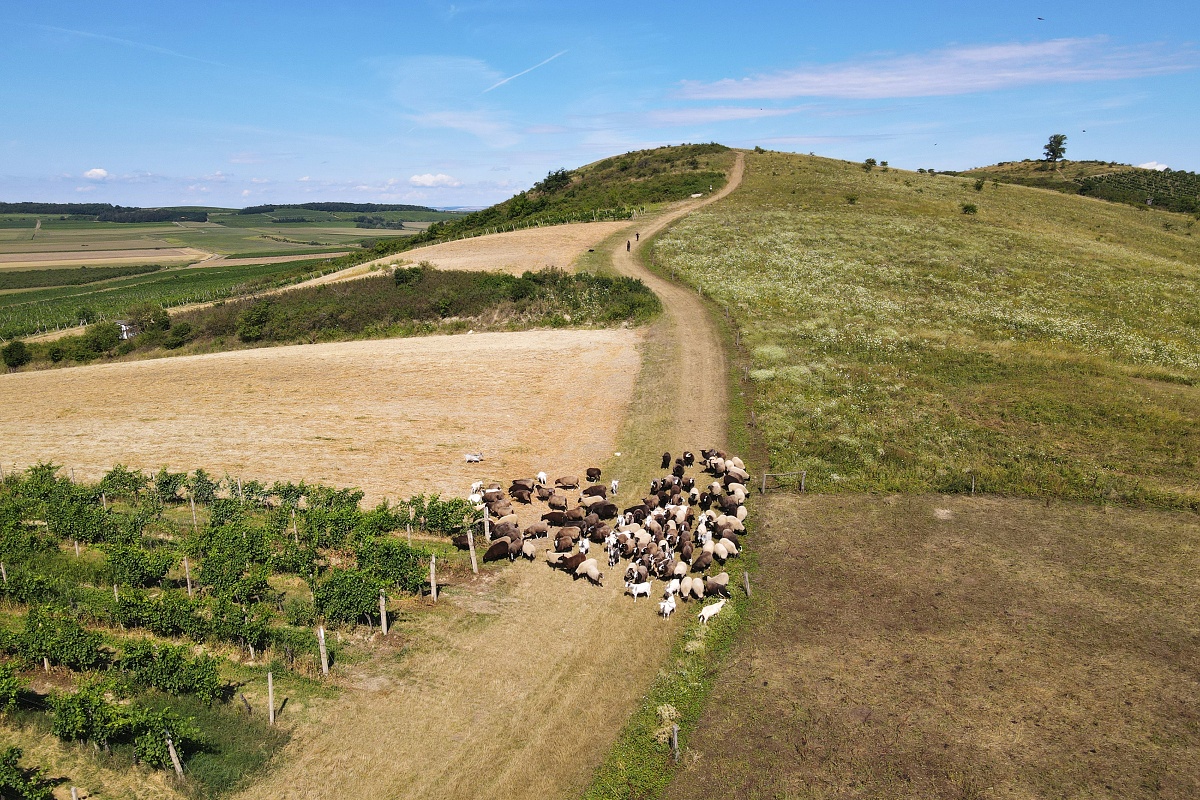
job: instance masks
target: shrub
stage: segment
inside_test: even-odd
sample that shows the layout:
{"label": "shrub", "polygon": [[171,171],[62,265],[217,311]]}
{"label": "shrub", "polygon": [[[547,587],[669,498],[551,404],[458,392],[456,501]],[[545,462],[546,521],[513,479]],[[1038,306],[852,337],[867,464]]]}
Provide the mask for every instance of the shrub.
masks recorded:
{"label": "shrub", "polygon": [[0,754],[0,796],[6,800],[53,800],[52,785],[44,776],[44,771],[39,768],[24,768],[18,763],[24,753],[20,747],[9,747]]}
{"label": "shrub", "polygon": [[28,363],[33,358],[27,345],[22,340],[13,340],[3,347],[0,351],[4,364],[11,369],[16,369]]}
{"label": "shrub", "polygon": [[91,632],[73,620],[49,612],[37,606],[29,608],[25,623],[25,629],[20,638],[22,654],[27,660],[35,663],[46,657],[50,662],[76,670],[92,669],[106,662],[106,654],[100,649],[104,639],[99,633]]}
{"label": "shrub", "polygon": [[970,215],[975,215],[977,212],[977,207],[975,204],[967,203],[963,203],[961,207],[963,214]]}
{"label": "shrub", "polygon": [[856,204],[859,198],[858,194],[846,194],[845,199],[847,204],[852,205]]}
{"label": "shrub", "polygon": [[119,662],[120,669],[127,673],[136,685],[154,688],[173,695],[192,694],[207,704],[219,698],[222,686],[217,667],[217,659],[208,655],[190,657],[187,647],[166,645],[157,646],[149,642],[132,644]]}
{"label": "shrub", "polygon": [[349,623],[370,617],[377,612],[380,581],[364,571],[348,569],[334,569],[324,581],[316,585],[313,590],[316,608],[328,621]]}
{"label": "shrub", "polygon": [[115,546],[108,549],[107,559],[112,578],[114,583],[136,587],[144,587],[160,582],[175,562],[175,554],[164,548],[149,551],[137,546]]}
{"label": "shrub", "polygon": [[218,485],[203,469],[196,469],[191,477],[186,481],[186,485],[193,500],[198,503],[207,505],[213,502]]}
{"label": "shrub", "polygon": [[358,551],[358,567],[381,581],[395,586],[406,592],[413,593],[420,593],[426,580],[426,570],[427,558],[426,554],[396,539],[382,538],[365,543]]}
{"label": "shrub", "polygon": [[974,189],[978,192],[982,191],[984,187],[986,182],[984,178],[978,178],[974,184]]}
{"label": "shrub", "polygon": [[15,708],[19,694],[25,683],[18,675],[14,666],[10,664],[2,664],[0,668],[0,713],[8,713]]}

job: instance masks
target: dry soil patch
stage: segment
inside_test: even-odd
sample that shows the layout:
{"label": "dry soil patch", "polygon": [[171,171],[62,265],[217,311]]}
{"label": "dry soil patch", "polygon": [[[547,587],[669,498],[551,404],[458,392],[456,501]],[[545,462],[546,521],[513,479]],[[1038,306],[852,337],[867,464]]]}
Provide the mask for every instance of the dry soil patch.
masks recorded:
{"label": "dry soil patch", "polygon": [[[249,479],[306,481],[363,488],[369,501],[423,492],[462,493],[478,475],[516,476],[578,469],[608,456],[630,399],[638,364],[638,331],[535,331],[296,346],[0,375],[0,424],[6,432],[1,459],[7,469],[47,459],[74,469],[77,477],[97,478],[118,462],[142,469],[205,470]],[[488,460],[481,466],[466,465],[463,453],[482,450]]]}

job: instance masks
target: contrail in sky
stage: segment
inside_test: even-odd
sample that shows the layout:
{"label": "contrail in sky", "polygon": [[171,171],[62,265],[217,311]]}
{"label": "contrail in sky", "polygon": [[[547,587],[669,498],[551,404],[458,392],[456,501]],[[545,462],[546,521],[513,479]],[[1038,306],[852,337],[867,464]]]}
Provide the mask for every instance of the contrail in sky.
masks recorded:
{"label": "contrail in sky", "polygon": [[563,50],[535,65],[523,71],[506,78],[485,89],[482,93],[486,93],[528,73],[547,64],[568,52],[568,50]]}
{"label": "contrail in sky", "polygon": [[150,52],[184,59],[215,66],[224,67],[228,65],[196,57],[154,45],[92,32],[70,29],[47,25],[31,23],[30,27],[52,32],[105,41]]}

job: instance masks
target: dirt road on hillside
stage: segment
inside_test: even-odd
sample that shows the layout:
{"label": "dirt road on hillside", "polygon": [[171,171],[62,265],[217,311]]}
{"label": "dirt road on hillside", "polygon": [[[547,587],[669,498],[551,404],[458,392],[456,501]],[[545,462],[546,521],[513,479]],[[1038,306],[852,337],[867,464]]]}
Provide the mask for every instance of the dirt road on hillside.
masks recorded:
{"label": "dirt road on hillside", "polygon": [[728,396],[726,366],[722,342],[716,325],[698,294],[691,290],[658,277],[646,268],[640,258],[641,249],[649,238],[680,218],[733,192],[740,184],[744,170],[744,156],[739,152],[725,187],[700,202],[680,204],[645,224],[630,229],[630,237],[636,231],[641,237],[628,252],[624,242],[618,242],[613,251],[613,266],[623,274],[641,279],[661,298],[665,309],[664,319],[657,324],[666,328],[666,338],[676,355],[665,360],[670,369],[673,386],[668,403],[674,407],[675,421],[672,440],[663,446],[675,454],[691,448],[727,445]]}

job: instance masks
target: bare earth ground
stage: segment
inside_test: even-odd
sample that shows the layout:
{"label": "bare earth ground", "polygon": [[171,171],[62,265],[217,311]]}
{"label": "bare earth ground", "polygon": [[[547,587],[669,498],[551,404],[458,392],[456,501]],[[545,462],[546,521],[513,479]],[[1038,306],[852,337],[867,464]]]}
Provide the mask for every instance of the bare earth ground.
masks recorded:
{"label": "bare earth ground", "polygon": [[6,470],[46,459],[74,469],[77,477],[97,479],[116,462],[143,469],[205,470],[249,479],[306,481],[363,488],[369,502],[424,492],[463,493],[482,470],[464,464],[464,452],[484,451],[486,473],[510,476],[580,469],[581,464],[606,458],[630,399],[638,364],[636,331],[549,331],[451,336],[283,347],[5,375],[0,377],[0,424],[6,432],[0,459]]}
{"label": "bare earth ground", "polygon": [[349,251],[334,252],[311,254],[299,254],[282,256],[231,258],[219,255],[211,254],[204,260],[189,266],[194,267],[232,266],[284,263],[337,257],[347,255]]}
{"label": "bare earth ground", "polygon": [[[81,250],[28,253],[16,253],[0,254],[0,270],[40,269],[53,267],[96,266],[114,266],[152,263],[175,264],[199,260],[210,254],[205,251],[194,248],[158,248],[111,250],[97,248],[93,250]],[[247,263],[262,263],[261,260]]]}
{"label": "bare earth ground", "polygon": [[687,748],[669,798],[1176,798],[1200,797],[1200,601],[1200,525],[1195,514],[1139,511],[988,497],[778,496],[757,503],[760,598],[749,634],[738,645]]}
{"label": "bare earth ground", "polygon": [[382,264],[428,261],[443,270],[470,270],[503,271],[515,274],[543,269],[550,266],[568,270],[579,253],[596,246],[613,232],[629,226],[628,221],[583,223],[531,228],[486,236],[465,239],[417,248],[371,263]]}

